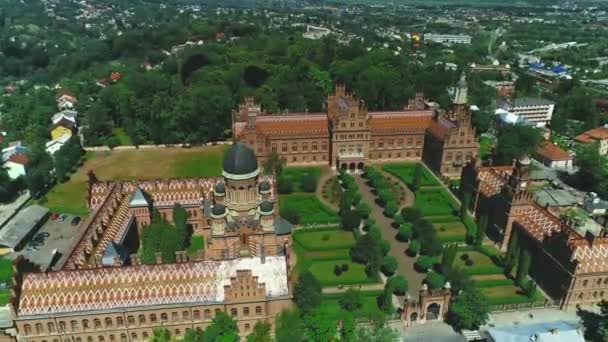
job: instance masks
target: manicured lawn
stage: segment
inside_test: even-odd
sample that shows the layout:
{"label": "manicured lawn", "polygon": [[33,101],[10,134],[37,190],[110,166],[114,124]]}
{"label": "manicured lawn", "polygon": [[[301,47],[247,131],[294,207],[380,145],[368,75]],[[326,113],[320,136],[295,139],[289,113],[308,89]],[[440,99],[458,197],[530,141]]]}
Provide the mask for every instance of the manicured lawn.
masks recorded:
{"label": "manicured lawn", "polygon": [[311,174],[318,180],[322,172],[321,167],[289,167],[282,170],[281,176],[292,181],[294,185],[294,191],[302,191],[301,182],[304,176]]}
{"label": "manicured lawn", "polygon": [[510,285],[487,287],[480,288],[480,290],[488,299],[488,304],[492,305],[505,304],[511,304],[526,303],[531,301],[540,302],[544,301],[545,299],[539,291],[536,292],[536,296],[532,299],[528,298],[525,294],[523,294],[520,288],[512,284]]}
{"label": "manicured lawn", "polygon": [[334,223],[338,222],[338,216],[336,212],[329,208],[319,201],[315,194],[303,193],[292,193],[294,194],[282,195],[279,196],[281,210],[284,210],[288,208],[294,208],[299,212],[300,216],[299,224],[313,224]]}
{"label": "manicured lawn", "polygon": [[11,290],[7,289],[0,289],[0,306],[3,306],[9,303],[11,296]]}
{"label": "manicured lawn", "polygon": [[451,215],[458,210],[458,205],[444,189],[422,189],[416,192],[416,198],[414,207],[419,209],[424,216],[433,215],[447,216]]}
{"label": "manicured lawn", "polygon": [[356,242],[352,233],[353,232],[330,230],[325,231],[323,230],[317,230],[313,231],[297,231],[294,235],[294,240],[296,241],[305,248],[311,250],[331,250],[343,248],[349,248]]}
{"label": "manicured lawn", "polygon": [[[454,266],[461,268],[465,272],[472,275],[483,274],[503,274],[503,270],[500,266],[495,265],[491,258],[477,251],[466,251],[464,252],[459,252],[456,256],[456,258],[454,262]],[[466,253],[470,257],[468,258],[474,262],[471,266],[467,266],[461,256]]]}
{"label": "manicured lawn", "polygon": [[189,256],[194,255],[199,251],[204,249],[205,245],[205,241],[203,236],[192,236],[191,238],[190,245],[187,249],[187,253]]}
{"label": "manicured lawn", "polygon": [[[402,181],[411,186],[412,184],[417,163],[396,163],[394,164],[386,164],[383,166],[383,170],[401,179]],[[421,182],[421,186],[433,186],[440,185],[427,168],[423,167]]]}
{"label": "manicured lawn", "polygon": [[438,235],[441,242],[461,242],[465,241],[466,237],[466,228],[463,223],[459,222],[446,222],[442,223],[436,223],[434,224],[437,229]]}
{"label": "manicured lawn", "polygon": [[[378,279],[370,278],[365,274],[365,265],[352,262],[350,259],[339,259],[337,260],[313,260],[309,269],[309,270],[318,280],[323,286],[330,286],[358,284],[372,283],[376,283]],[[348,265],[348,270],[339,275],[339,276],[334,273],[334,269],[336,265],[342,265],[344,264]]]}
{"label": "manicured lawn", "polygon": [[113,128],[112,131],[113,135],[117,137],[119,141],[119,144],[123,146],[133,145],[133,143],[130,137],[126,133],[123,128]]}
{"label": "manicured lawn", "polygon": [[9,283],[11,282],[13,273],[13,264],[12,260],[6,258],[2,258],[1,260],[0,258],[0,282]]}
{"label": "manicured lawn", "polygon": [[220,176],[225,146],[210,146],[208,147],[197,147],[189,149],[176,148],[141,149],[122,151],[94,152],[87,152],[85,163],[76,173],[72,174],[68,181],[57,185],[47,193],[40,203],[55,212],[82,215],[89,214],[86,206],[87,172],[92,170],[100,180],[125,180],[148,179],[163,179],[185,177],[199,177]]}
{"label": "manicured lawn", "polygon": [[335,205],[339,205],[341,190],[337,177],[333,177],[328,179],[326,183],[322,185],[323,187],[323,198],[331,203]]}
{"label": "manicured lawn", "polygon": [[[361,308],[352,312],[355,318],[366,318],[372,316],[376,313],[380,313],[382,311],[378,306],[377,298],[383,293],[380,291],[361,291]],[[330,307],[329,311],[337,317],[341,317],[345,311],[340,307],[339,301],[343,294],[323,294],[323,305]]]}

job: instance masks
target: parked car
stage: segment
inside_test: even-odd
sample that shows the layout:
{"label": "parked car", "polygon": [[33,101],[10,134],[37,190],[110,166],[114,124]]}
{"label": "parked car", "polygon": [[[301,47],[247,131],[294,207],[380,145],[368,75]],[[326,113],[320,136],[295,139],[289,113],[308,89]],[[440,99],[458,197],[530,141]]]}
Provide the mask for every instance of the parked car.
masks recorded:
{"label": "parked car", "polygon": [[81,220],[82,219],[78,216],[76,216],[72,219],[71,224],[73,226],[75,226],[79,224]]}

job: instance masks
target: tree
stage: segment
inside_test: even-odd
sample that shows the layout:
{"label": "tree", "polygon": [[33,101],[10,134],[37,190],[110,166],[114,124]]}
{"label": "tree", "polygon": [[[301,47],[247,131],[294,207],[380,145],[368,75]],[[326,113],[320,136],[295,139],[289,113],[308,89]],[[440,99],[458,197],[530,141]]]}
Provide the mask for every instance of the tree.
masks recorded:
{"label": "tree", "polygon": [[320,306],[308,314],[305,314],[302,318],[304,322],[304,335],[307,341],[331,341],[335,336],[337,332],[337,323],[335,319],[335,314],[330,310],[332,310],[330,306]]}
{"label": "tree", "polygon": [[257,321],[253,328],[252,333],[247,336],[247,342],[272,342],[271,334],[271,326],[269,322],[263,321]]}
{"label": "tree", "polygon": [[472,119],[472,123],[475,128],[477,133],[480,134],[484,133],[488,131],[492,125],[493,117],[493,113],[486,110],[479,110],[473,112]]}
{"label": "tree", "polygon": [[412,190],[415,191],[419,190],[421,185],[423,173],[423,167],[421,163],[418,163],[415,168],[412,183]]}
{"label": "tree", "polygon": [[371,212],[371,208],[370,207],[367,203],[363,202],[360,202],[357,207],[357,211],[362,218],[368,218]]}
{"label": "tree", "polygon": [[503,128],[498,136],[496,148],[496,156],[495,165],[509,165],[514,159],[518,159],[525,155],[532,155],[543,140],[543,138],[540,133],[535,127],[524,125],[511,125]]}
{"label": "tree", "polygon": [[510,273],[513,268],[517,263],[517,259],[520,254],[519,239],[518,230],[512,230],[509,244],[507,250],[505,261],[505,273]]}
{"label": "tree", "polygon": [[406,279],[402,276],[401,275],[397,275],[390,278],[389,277],[389,281],[392,283],[393,293],[394,293],[398,295],[403,295],[407,292],[408,288],[408,283]]}
{"label": "tree", "polygon": [[399,228],[398,235],[397,233],[397,238],[401,241],[409,241],[412,237],[412,233],[413,233],[411,224],[402,224]]}
{"label": "tree", "polygon": [[437,289],[442,288],[445,284],[446,280],[445,276],[442,275],[434,271],[430,271],[425,278],[424,282],[427,284],[430,289]]}
{"label": "tree", "polygon": [[516,276],[516,283],[521,286],[526,278],[532,261],[532,257],[529,251],[525,248],[520,250],[518,266]]}
{"label": "tree", "polygon": [[386,205],[383,214],[384,212],[384,215],[391,218],[395,216],[398,210],[397,206],[396,205],[393,201],[389,201]]}
{"label": "tree", "polygon": [[304,175],[301,180],[302,191],[306,192],[311,193],[315,192],[317,187],[317,178],[313,173],[309,173],[305,175]]}
{"label": "tree", "polygon": [[479,216],[476,233],[475,242],[475,246],[478,247],[482,246],[484,240],[486,235],[486,232],[488,224],[488,214],[484,212],[479,215]]}
{"label": "tree", "polygon": [[300,274],[298,278],[298,282],[296,284],[293,291],[294,301],[300,310],[304,312],[308,312],[319,306],[322,300],[322,287],[318,280],[313,275],[311,272],[307,271]]}
{"label": "tree", "polygon": [[455,329],[460,330],[466,329],[473,330],[477,330],[482,325],[487,323],[489,316],[489,306],[486,299],[481,291],[471,287],[463,289],[462,293],[458,295],[450,307],[447,316],[447,322],[452,325]]}
{"label": "tree", "polygon": [[342,320],[342,326],[340,330],[340,341],[351,342],[356,342],[357,340],[356,324],[352,313],[347,311],[341,314]]}
{"label": "tree", "polygon": [[417,240],[411,240],[408,247],[407,251],[408,255],[413,256],[417,256],[420,251],[420,242]]}
{"label": "tree", "polygon": [[443,250],[440,269],[442,274],[447,275],[448,275],[452,268],[452,266],[456,256],[458,247],[457,244],[451,244],[446,247]]}
{"label": "tree", "polygon": [[300,215],[298,210],[294,207],[287,207],[283,206],[280,210],[280,216],[282,217],[291,223],[295,225],[299,223],[300,219]]}
{"label": "tree", "polygon": [[292,179],[281,175],[278,179],[277,184],[277,189],[280,195],[281,194],[288,194],[292,193],[294,189],[294,185]]}
{"label": "tree", "polygon": [[398,265],[397,260],[392,256],[388,255],[384,257],[381,269],[386,276],[390,276],[394,274],[397,269]]}
{"label": "tree", "polygon": [[418,271],[426,272],[431,269],[432,269],[436,261],[434,258],[428,256],[422,255],[416,260],[415,265]]}
{"label": "tree", "polygon": [[203,342],[230,341],[239,341],[239,334],[237,325],[233,318],[228,315],[223,311],[219,311],[213,319],[211,324],[205,329],[203,337]]}
{"label": "tree", "polygon": [[388,342],[397,340],[399,336],[398,332],[391,328],[386,326],[379,327],[361,328],[357,331],[357,335],[356,342]]}
{"label": "tree", "polygon": [[597,304],[600,309],[598,313],[581,309],[577,309],[577,314],[581,319],[582,323],[585,328],[585,340],[595,342],[603,342],[608,341],[608,301],[604,300]]}
{"label": "tree", "polygon": [[380,246],[375,239],[371,237],[369,233],[359,237],[350,252],[352,259],[356,262],[366,264],[366,273],[370,276],[376,276],[380,268],[380,265],[382,261],[382,251]]}
{"label": "tree", "polygon": [[276,323],[275,338],[276,342],[304,342],[304,327],[303,322],[298,312],[294,310],[284,310],[279,313],[276,319]]}
{"label": "tree", "polygon": [[407,207],[409,208],[404,208],[401,213],[402,216],[406,222],[417,223],[423,216],[420,210],[415,208]]}
{"label": "tree", "polygon": [[471,193],[467,191],[463,193],[463,196],[460,208],[460,217],[464,219],[467,216],[469,207],[470,205],[471,197]]}
{"label": "tree", "polygon": [[180,250],[184,250],[187,247],[189,235],[187,223],[187,214],[186,210],[177,203],[173,207],[172,215],[173,213],[173,219],[176,229],[175,233],[180,246]]}
{"label": "tree", "polygon": [[347,311],[354,311],[359,309],[362,305],[362,301],[361,292],[352,288],[350,288],[340,297],[339,302],[341,308]]}
{"label": "tree", "polygon": [[359,212],[355,210],[347,210],[342,212],[341,213],[341,223],[342,229],[349,231],[351,231],[358,228],[361,222],[361,218]]}
{"label": "tree", "polygon": [[168,329],[167,329],[158,328],[154,329],[152,338],[149,340],[152,342],[169,342],[171,341],[171,337],[170,333]]}
{"label": "tree", "polygon": [[383,310],[385,312],[389,313],[393,311],[392,297],[394,293],[394,285],[391,281],[387,281],[384,288],[383,292],[380,297],[379,300],[379,305]]}

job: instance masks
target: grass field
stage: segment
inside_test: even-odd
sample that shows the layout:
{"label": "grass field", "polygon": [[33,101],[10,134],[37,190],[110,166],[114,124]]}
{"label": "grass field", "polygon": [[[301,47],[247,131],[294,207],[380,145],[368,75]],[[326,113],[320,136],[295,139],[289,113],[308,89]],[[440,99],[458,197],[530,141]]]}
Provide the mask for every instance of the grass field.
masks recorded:
{"label": "grass field", "polygon": [[[361,291],[361,308],[352,312],[355,318],[362,318],[373,317],[382,312],[378,305],[377,298],[383,293],[380,291]],[[323,304],[329,307],[331,313],[340,318],[344,311],[340,306],[339,301],[343,294],[323,294]]]}
{"label": "grass field", "polygon": [[0,289],[0,306],[3,306],[9,303],[11,295],[11,290],[7,289]]}
{"label": "grass field", "polygon": [[199,251],[204,249],[205,245],[205,241],[203,236],[192,236],[191,238],[190,245],[187,249],[186,251],[189,256],[194,255]]}
{"label": "grass field", "polygon": [[[461,268],[465,272],[472,275],[491,274],[502,274],[504,269],[496,265],[495,265],[491,258],[484,254],[480,252],[476,251],[467,251],[463,252],[459,252],[456,256],[453,266]],[[468,258],[474,262],[471,266],[467,266],[461,256],[466,253],[470,257]]]}
{"label": "grass field", "polygon": [[461,242],[465,241],[467,229],[463,223],[457,221],[455,222],[450,222],[436,223],[434,224],[437,229],[438,234],[440,241],[444,243],[453,242]]}
{"label": "grass field", "polygon": [[294,194],[283,195],[279,196],[281,210],[285,210],[288,208],[294,208],[299,212],[300,216],[299,224],[312,224],[337,223],[339,219],[337,213],[320,202],[314,193],[292,193]]}
{"label": "grass field", "polygon": [[122,151],[94,152],[87,152],[85,164],[66,182],[57,185],[39,202],[55,212],[83,215],[89,214],[86,205],[87,172],[93,170],[100,180],[114,180],[159,179],[186,177],[198,177],[217,176],[221,174],[222,162],[226,146],[212,146],[210,147],[198,147],[190,149],[174,148],[144,149]]}
{"label": "grass field", "polygon": [[[336,228],[323,228],[319,229],[296,230],[293,235],[294,243],[294,250],[297,256],[296,274],[307,270],[311,272],[319,281],[324,286],[351,285],[356,284],[377,283],[378,279],[368,277],[365,272],[365,265],[355,263],[351,261],[350,254],[350,249],[355,243],[353,234]],[[342,266],[344,264],[348,265],[348,270],[338,276],[333,272],[336,265]]]}
{"label": "grass field", "polygon": [[0,282],[9,283],[11,282],[13,273],[13,264],[12,260],[4,258],[3,258],[1,259],[0,260]]}
{"label": "grass field", "polygon": [[317,231],[304,231],[293,238],[305,248],[311,250],[317,249],[318,250],[332,250],[346,248],[350,248],[355,242],[352,232],[342,231],[326,231],[321,230]]}
{"label": "grass field", "polygon": [[483,287],[479,290],[488,298],[488,304],[492,305],[503,304],[511,304],[526,303],[532,301],[537,302],[541,302],[545,300],[544,296],[537,290],[535,297],[531,299],[526,296],[519,287],[512,284],[510,285],[497,286],[489,287]]}
{"label": "grass field", "polygon": [[[382,169],[387,172],[401,179],[402,181],[411,186],[412,184],[417,163],[396,163],[394,164],[385,164]],[[423,167],[422,170],[421,186],[435,186],[440,185],[427,168]]]}
{"label": "grass field", "polygon": [[453,215],[459,208],[458,204],[453,200],[447,192],[447,190],[441,189],[420,189],[416,194],[415,204],[414,207],[419,209],[423,215],[428,216],[435,215],[446,216]]}

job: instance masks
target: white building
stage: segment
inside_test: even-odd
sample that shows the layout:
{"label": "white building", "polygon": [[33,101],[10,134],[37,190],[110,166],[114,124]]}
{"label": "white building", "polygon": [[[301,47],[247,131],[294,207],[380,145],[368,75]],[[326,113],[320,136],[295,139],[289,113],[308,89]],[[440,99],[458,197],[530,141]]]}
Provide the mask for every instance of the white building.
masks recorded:
{"label": "white building", "polygon": [[60,138],[53,140],[47,141],[45,149],[48,154],[52,156],[53,155],[60,149],[64,146],[71,136],[66,134],[65,134],[60,137]]}
{"label": "white building", "polygon": [[21,145],[21,143],[16,143],[2,150],[2,165],[7,171],[8,175],[10,179],[15,179],[21,176],[25,176],[27,170],[26,169],[29,160],[27,156],[27,147]]}
{"label": "white building", "polygon": [[424,33],[424,41],[430,41],[446,45],[457,44],[471,44],[471,36],[467,35],[440,34],[428,33]]}
{"label": "white building", "polygon": [[532,124],[537,127],[544,127],[550,123],[554,110],[555,104],[554,102],[541,98],[524,97],[508,101],[501,101],[498,105],[499,109],[506,111],[522,120],[524,120]]}
{"label": "white building", "polygon": [[330,34],[331,32],[332,31],[326,28],[309,25],[306,26],[306,31],[303,35],[304,38],[311,39],[319,39]]}

